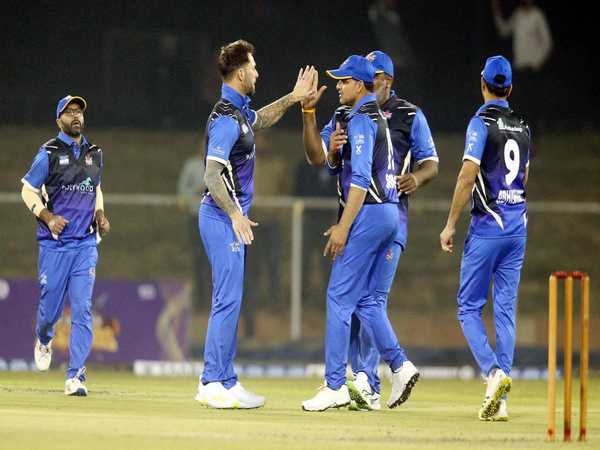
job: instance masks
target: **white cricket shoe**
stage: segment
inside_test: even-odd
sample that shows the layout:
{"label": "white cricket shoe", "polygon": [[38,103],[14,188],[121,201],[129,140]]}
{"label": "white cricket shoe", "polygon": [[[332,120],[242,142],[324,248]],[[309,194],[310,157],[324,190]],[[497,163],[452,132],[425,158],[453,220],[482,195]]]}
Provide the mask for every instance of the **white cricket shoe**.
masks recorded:
{"label": "white cricket shoe", "polygon": [[488,377],[486,382],[487,384],[485,397],[479,412],[478,416],[480,420],[487,420],[496,414],[499,410],[502,396],[510,391],[512,380],[501,369],[497,368]]}
{"label": "white cricket shoe", "polygon": [[507,400],[503,398],[500,401],[498,412],[492,416],[488,418],[481,418],[480,420],[488,421],[492,421],[503,422],[508,421]]}
{"label": "white cricket shoe", "polygon": [[371,401],[371,405],[372,409],[377,411],[381,410],[380,395],[380,394],[375,392],[372,394]]}
{"label": "white cricket shoe", "polygon": [[68,396],[87,396],[88,391],[83,381],[82,381],[77,377],[66,379],[65,383],[65,387],[64,394]]}
{"label": "white cricket shoe", "polygon": [[40,342],[37,338],[34,348],[34,358],[36,366],[39,371],[47,371],[50,367],[52,355],[52,351],[51,347],[52,341],[45,345]]}
{"label": "white cricket shoe", "polygon": [[326,386],[327,385],[322,386],[314,397],[301,403],[303,411],[324,411],[330,408],[340,408],[349,405],[351,400],[348,388],[344,383],[338,390],[334,390]]}
{"label": "white cricket shoe", "polygon": [[237,382],[229,391],[240,403],[240,408],[245,409],[251,409],[263,407],[265,403],[265,397],[258,395],[247,390],[243,387],[241,383]]}
{"label": "white cricket shoe", "polygon": [[353,380],[349,380],[345,383],[348,388],[351,400],[349,409],[357,411],[370,411],[373,409],[371,405],[373,393],[366,374],[363,372],[358,372]]}
{"label": "white cricket shoe", "polygon": [[405,361],[399,369],[392,373],[392,391],[386,405],[390,408],[394,408],[405,402],[409,397],[414,386],[418,380],[420,375],[417,369],[411,361]]}
{"label": "white cricket shoe", "polygon": [[204,385],[203,385],[201,381],[199,381],[197,392],[195,396],[195,400],[199,402],[201,405],[206,406],[208,405],[207,394],[207,392]]}
{"label": "white cricket shoe", "polygon": [[241,407],[240,401],[234,396],[232,392],[224,387],[222,383],[218,382],[212,382],[203,386],[203,391],[206,401],[206,406],[217,409],[237,409]]}

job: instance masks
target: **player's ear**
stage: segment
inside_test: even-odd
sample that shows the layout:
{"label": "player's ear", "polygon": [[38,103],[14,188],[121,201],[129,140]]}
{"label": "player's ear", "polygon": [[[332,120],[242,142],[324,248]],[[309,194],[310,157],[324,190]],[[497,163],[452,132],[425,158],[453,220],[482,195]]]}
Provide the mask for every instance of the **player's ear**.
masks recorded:
{"label": "player's ear", "polygon": [[60,118],[57,118],[56,121],[57,126],[62,132],[62,124],[61,126]]}

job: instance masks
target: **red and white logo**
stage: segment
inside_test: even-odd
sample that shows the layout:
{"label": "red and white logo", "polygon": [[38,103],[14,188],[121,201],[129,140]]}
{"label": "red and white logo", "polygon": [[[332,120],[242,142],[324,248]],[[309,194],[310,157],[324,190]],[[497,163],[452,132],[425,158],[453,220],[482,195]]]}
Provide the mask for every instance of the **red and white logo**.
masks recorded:
{"label": "red and white logo", "polygon": [[392,116],[392,112],[387,111],[383,111],[383,114],[385,118],[389,120]]}

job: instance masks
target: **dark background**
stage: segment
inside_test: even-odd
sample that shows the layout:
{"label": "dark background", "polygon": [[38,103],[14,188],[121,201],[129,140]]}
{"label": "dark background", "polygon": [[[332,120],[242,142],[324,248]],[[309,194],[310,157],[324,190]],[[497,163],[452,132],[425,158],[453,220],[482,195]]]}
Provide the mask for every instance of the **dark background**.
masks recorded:
{"label": "dark background", "polygon": [[[212,104],[218,98],[218,82],[213,57],[221,44],[243,37],[256,45],[256,58],[260,74],[253,106],[257,108],[290,91],[300,65],[313,64],[321,71],[338,66],[349,54],[366,52],[382,47],[368,18],[369,1],[290,1],[258,0],[221,2],[185,1],[143,1],[5,2],[1,19],[2,53],[0,80],[0,121],[5,124],[52,124],[57,100],[68,93],[86,96],[89,102],[88,121],[101,126],[197,129],[202,126]],[[395,8],[401,17],[406,39],[413,50],[413,66],[404,70],[397,67],[396,87],[400,95],[422,106],[434,131],[463,132],[469,117],[480,103],[479,73],[487,56],[502,52],[511,58],[511,39],[499,39],[493,24],[489,1],[467,0],[459,2],[396,1]],[[551,60],[546,64],[539,98],[547,112],[547,127],[559,131],[597,128],[598,122],[592,100],[598,96],[598,84],[591,47],[596,38],[594,15],[586,13],[583,3],[537,2],[547,15],[554,42]],[[328,112],[335,106],[334,83],[323,78],[330,88],[321,106]],[[284,125],[297,126],[298,116],[288,114],[283,120]],[[509,0],[502,3],[506,18],[517,3]],[[520,83],[517,77],[514,81],[516,97]],[[387,39],[394,41],[393,32],[385,33]]]}

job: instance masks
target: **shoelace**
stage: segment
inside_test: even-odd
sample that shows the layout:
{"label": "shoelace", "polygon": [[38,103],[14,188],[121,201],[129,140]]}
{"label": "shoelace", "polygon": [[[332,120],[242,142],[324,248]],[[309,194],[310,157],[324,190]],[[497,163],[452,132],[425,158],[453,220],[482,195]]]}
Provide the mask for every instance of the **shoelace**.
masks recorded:
{"label": "shoelace", "polygon": [[86,367],[84,366],[77,371],[74,377],[75,378],[76,378],[83,382],[85,381],[86,371]]}
{"label": "shoelace", "polygon": [[38,346],[38,348],[41,353],[46,353],[44,354],[50,353],[50,347],[47,345],[45,345],[40,342]]}

